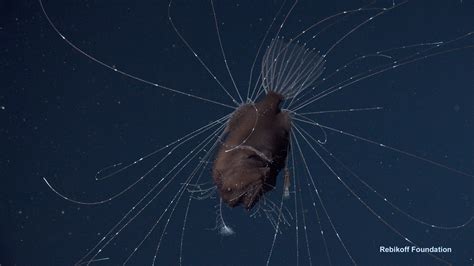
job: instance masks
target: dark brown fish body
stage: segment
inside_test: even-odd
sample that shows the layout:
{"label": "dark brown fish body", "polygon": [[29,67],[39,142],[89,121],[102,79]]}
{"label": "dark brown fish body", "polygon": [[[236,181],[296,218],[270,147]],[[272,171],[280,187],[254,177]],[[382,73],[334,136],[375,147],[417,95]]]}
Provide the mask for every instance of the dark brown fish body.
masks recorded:
{"label": "dark brown fish body", "polygon": [[280,104],[284,97],[276,93],[270,92],[261,101],[254,104],[247,104],[239,107],[229,121],[213,166],[213,178],[222,200],[232,207],[242,204],[246,209],[251,209],[265,193],[273,189],[276,183],[276,178],[281,169],[285,166],[289,145],[289,138],[291,123],[288,113],[280,111]]}

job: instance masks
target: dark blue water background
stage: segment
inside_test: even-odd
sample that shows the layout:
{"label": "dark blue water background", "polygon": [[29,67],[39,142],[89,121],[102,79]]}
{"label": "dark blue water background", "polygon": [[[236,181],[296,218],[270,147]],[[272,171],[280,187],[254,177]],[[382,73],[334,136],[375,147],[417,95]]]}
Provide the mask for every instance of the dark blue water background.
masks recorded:
{"label": "dark blue water background", "polygon": [[[118,162],[130,162],[195,129],[228,113],[229,109],[166,91],[129,79],[92,62],[67,45],[49,26],[36,1],[7,1],[0,1],[0,78],[0,144],[0,265],[72,265],[112,226],[118,221],[158,178],[193,149],[197,142],[183,147],[142,185],[114,201],[98,206],[78,206],[56,196],[43,181],[44,176],[61,192],[75,199],[95,201],[109,197],[140,176],[161,154],[136,168],[102,182],[94,182],[95,171]],[[338,114],[317,116],[320,122],[418,155],[473,174],[474,126],[474,49],[470,48],[427,59],[366,80],[312,105],[309,111],[378,106],[384,107],[383,111]],[[48,1],[43,2],[56,26],[77,46],[110,65],[148,80],[219,101],[231,103],[172,30],[167,19],[167,1]],[[432,224],[449,225],[461,224],[472,216],[473,178],[460,175],[351,138],[330,133],[327,147],[365,180],[407,212]],[[391,47],[452,39],[474,30],[474,3],[470,1],[412,1],[374,20],[343,41],[327,59],[328,69],[333,69],[356,56]],[[332,221],[354,259],[362,265],[433,265],[439,262],[425,254],[380,254],[379,246],[403,246],[410,245],[377,219],[347,191],[306,146],[307,158]],[[264,217],[249,219],[243,210],[225,210],[227,221],[237,233],[228,239],[209,229],[215,225],[215,199],[192,202],[187,222],[183,258],[184,265],[261,265],[265,263],[273,236],[273,229]],[[246,88],[249,69],[261,38],[281,3],[277,1],[216,1],[216,12],[221,23],[221,34],[231,68],[239,88]],[[443,246],[452,248],[454,252],[440,256],[458,265],[473,265],[473,225],[452,231],[436,230],[419,224],[393,210],[353,178],[347,177],[354,189],[371,206],[404,235],[422,246]],[[173,10],[176,24],[190,44],[227,87],[231,87],[218,47],[210,6],[207,1],[176,1]],[[178,176],[176,182],[150,205],[148,209],[114,241],[101,257],[111,258],[96,265],[118,265],[124,260],[161,213],[186,176]],[[284,36],[294,36],[306,26],[331,14],[368,5],[366,1],[302,1],[295,9],[282,32]],[[171,221],[158,258],[161,265],[177,265],[178,248],[187,198],[185,194]],[[312,263],[318,265],[328,265],[305,178],[301,178]],[[277,239],[270,265],[292,265],[296,263],[295,219]],[[308,45],[322,50],[369,15],[354,15],[321,35],[321,39]],[[322,215],[322,225],[326,233],[330,256],[334,265],[344,265],[352,263],[332,231],[326,217]],[[131,260],[130,265],[150,265],[162,230],[159,226]],[[299,209],[299,264],[308,264],[308,257]],[[474,38],[470,38],[444,49],[474,45]],[[361,64],[360,69],[374,67],[378,61]],[[391,6],[391,1],[382,1],[374,6]],[[417,50],[404,50],[400,55],[409,55]],[[278,202],[278,192],[269,197]],[[211,179],[208,169],[203,178]],[[298,171],[303,172],[303,164],[298,164]]]}

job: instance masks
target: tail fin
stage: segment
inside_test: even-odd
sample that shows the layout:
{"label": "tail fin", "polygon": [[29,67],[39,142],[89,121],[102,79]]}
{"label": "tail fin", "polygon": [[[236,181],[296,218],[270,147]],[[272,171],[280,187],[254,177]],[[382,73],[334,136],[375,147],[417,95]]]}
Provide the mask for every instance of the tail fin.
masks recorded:
{"label": "tail fin", "polygon": [[262,85],[266,92],[272,91],[281,95],[286,99],[294,97],[311,86],[323,72],[324,59],[316,50],[307,48],[304,44],[289,42],[279,37],[272,40],[263,57],[262,66]]}

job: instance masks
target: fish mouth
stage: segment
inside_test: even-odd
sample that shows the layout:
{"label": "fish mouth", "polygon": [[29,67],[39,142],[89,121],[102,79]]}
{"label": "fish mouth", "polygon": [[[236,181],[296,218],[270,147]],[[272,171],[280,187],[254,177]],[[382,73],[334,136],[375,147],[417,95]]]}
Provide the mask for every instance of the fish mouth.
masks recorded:
{"label": "fish mouth", "polygon": [[256,182],[257,184],[250,185],[250,186],[237,196],[228,201],[229,206],[234,207],[241,205],[243,205],[244,208],[248,210],[252,209],[254,205],[258,202],[260,198],[263,193],[262,184],[261,186],[260,182]]}
{"label": "fish mouth", "polygon": [[248,210],[252,209],[254,205],[258,202],[261,196],[262,194],[263,196],[262,186],[259,186],[259,188],[254,190],[250,195],[251,196],[247,196],[245,201],[245,205],[244,207]]}

